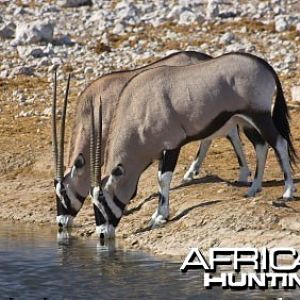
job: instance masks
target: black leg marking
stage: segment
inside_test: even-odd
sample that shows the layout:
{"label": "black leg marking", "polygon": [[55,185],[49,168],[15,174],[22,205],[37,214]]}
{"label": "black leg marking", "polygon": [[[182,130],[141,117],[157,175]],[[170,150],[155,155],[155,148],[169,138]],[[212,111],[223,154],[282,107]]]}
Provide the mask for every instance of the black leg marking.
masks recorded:
{"label": "black leg marking", "polygon": [[[169,172],[173,172],[176,166],[178,158],[180,152],[180,148],[175,148],[177,149],[170,150],[166,150],[162,155],[162,157],[160,161],[159,168],[160,172],[161,172],[160,176],[163,176],[164,173]],[[167,200],[165,196],[160,191],[159,196],[159,206],[160,206],[165,204]]]}
{"label": "black leg marking", "polygon": [[162,174],[166,172],[173,172],[176,166],[178,158],[180,152],[180,148],[178,148],[171,150],[167,150],[163,152],[162,157],[159,164],[159,170],[161,171],[161,175]]}

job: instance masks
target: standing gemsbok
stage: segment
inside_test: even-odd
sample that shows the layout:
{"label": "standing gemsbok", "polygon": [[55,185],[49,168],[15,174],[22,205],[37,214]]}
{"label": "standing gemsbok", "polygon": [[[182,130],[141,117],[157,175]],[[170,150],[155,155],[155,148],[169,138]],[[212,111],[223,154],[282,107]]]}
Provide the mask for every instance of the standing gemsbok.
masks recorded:
{"label": "standing gemsbok", "polygon": [[[287,107],[280,81],[275,71],[266,61],[253,55],[241,53],[229,53],[200,64],[180,67],[163,66],[144,71],[131,79],[121,93],[106,145],[106,151],[104,159],[104,176],[101,182],[100,192],[94,196],[93,202],[98,204],[99,208],[97,216],[97,233],[108,238],[114,235],[114,230],[122,215],[122,208],[127,205],[135,193],[138,182],[142,173],[154,160],[159,159],[164,151],[171,151],[193,140],[203,140],[226,134],[228,130],[238,125],[246,130],[248,134],[256,137],[257,168],[254,180],[249,190],[249,194],[253,195],[260,190],[268,149],[268,144],[274,149],[284,174],[285,185],[283,198],[292,198],[295,189],[292,177],[290,164],[296,156],[291,139]],[[169,214],[169,206],[168,201],[162,201],[156,213],[155,220],[167,221]],[[272,112],[272,97],[276,94],[274,107]]]}
{"label": "standing gemsbok", "polygon": [[[98,111],[100,95],[102,99],[103,115],[103,122],[101,156],[102,160],[108,133],[118,100],[119,94],[130,79],[137,74],[147,69],[163,65],[191,65],[209,60],[211,57],[202,53],[190,51],[175,53],[150,65],[135,70],[116,72],[106,75],[92,82],[83,92],[80,96],[77,106],[67,163],[67,167],[65,173],[59,176],[59,180],[55,180],[55,187],[57,198],[57,223],[61,226],[65,227],[71,225],[73,219],[77,214],[82,206],[84,201],[88,194],[90,181],[89,172],[90,159],[89,152],[91,110],[90,105],[91,101],[95,111]],[[159,203],[168,201],[169,188],[173,171],[175,167],[180,148],[163,152],[159,166],[158,178],[160,189]],[[233,145],[238,158],[240,169],[240,175],[239,180],[243,182],[247,181],[250,172],[243,152],[236,128],[233,128],[228,134],[229,139]],[[202,144],[198,154],[199,158],[197,164],[193,164],[190,170],[189,175],[185,176],[185,180],[190,179],[197,171],[201,163],[210,144],[210,140],[206,140]],[[159,225],[159,220],[156,220],[154,215],[151,222],[155,225]],[[59,159],[58,166],[61,171],[64,167]],[[57,133],[53,133],[53,140],[55,141]],[[96,124],[99,124],[99,119],[95,118]],[[61,149],[59,153],[64,153]]]}

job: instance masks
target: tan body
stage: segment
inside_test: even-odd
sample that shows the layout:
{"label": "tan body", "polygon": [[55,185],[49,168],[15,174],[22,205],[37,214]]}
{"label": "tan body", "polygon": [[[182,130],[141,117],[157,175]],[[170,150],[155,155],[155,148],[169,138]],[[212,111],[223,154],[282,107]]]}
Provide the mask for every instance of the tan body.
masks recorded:
{"label": "tan body", "polygon": [[[288,149],[293,150],[289,135],[286,107],[281,85],[275,72],[266,62],[254,56],[243,54],[234,53],[219,57],[197,65],[178,67],[163,66],[142,72],[129,82],[121,94],[106,149],[103,184],[107,203],[115,197],[127,205],[132,196],[141,174],[144,170],[153,160],[158,159],[164,150],[172,150],[192,140],[211,138],[216,135],[223,134],[237,124],[249,128],[255,128],[262,141],[258,158],[258,164],[261,170],[257,174],[249,191],[251,195],[259,191],[267,152],[267,142],[275,149],[285,174],[285,187],[284,198],[291,198],[294,191],[289,162]],[[277,93],[273,117],[271,113],[272,97]]]}

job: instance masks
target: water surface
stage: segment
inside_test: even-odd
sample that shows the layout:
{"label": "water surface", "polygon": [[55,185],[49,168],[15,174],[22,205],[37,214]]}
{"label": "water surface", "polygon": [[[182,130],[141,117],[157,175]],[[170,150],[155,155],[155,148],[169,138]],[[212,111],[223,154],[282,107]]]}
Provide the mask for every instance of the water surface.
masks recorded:
{"label": "water surface", "polygon": [[56,228],[43,226],[6,223],[0,223],[0,299],[7,299],[11,298],[20,299],[115,299],[247,299],[275,299],[279,297],[286,299],[300,299],[299,290],[286,292],[282,291],[253,291],[233,292],[215,288],[211,290],[204,289],[202,280],[203,274],[196,270],[183,274],[179,270],[180,264],[163,261],[140,252],[127,252],[117,248],[112,245],[104,247],[95,240],[68,239],[58,243]]}

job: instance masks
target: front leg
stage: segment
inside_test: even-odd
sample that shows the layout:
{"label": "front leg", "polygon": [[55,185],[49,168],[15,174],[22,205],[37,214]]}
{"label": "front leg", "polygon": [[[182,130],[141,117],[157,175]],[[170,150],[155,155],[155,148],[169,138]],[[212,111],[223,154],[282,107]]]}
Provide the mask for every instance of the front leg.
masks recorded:
{"label": "front leg", "polygon": [[150,222],[150,227],[158,227],[164,225],[167,221],[169,217],[169,195],[170,185],[172,178],[173,172],[175,168],[180,151],[180,148],[176,148],[176,149],[164,151],[161,158],[159,165],[158,177],[159,187],[159,199],[158,208],[152,216]]}

